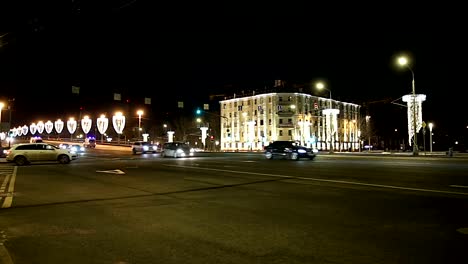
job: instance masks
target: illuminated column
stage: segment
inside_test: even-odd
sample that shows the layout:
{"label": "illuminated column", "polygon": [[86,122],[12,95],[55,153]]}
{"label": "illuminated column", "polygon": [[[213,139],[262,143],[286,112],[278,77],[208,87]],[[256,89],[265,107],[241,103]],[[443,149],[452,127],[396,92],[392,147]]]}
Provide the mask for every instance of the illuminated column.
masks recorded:
{"label": "illuminated column", "polygon": [[325,115],[326,127],[326,141],[329,142],[329,148],[330,152],[333,152],[334,148],[335,137],[334,136],[336,133],[338,128],[337,127],[337,116],[339,113],[339,109],[325,109],[324,108],[323,113]]}
{"label": "illuminated column", "polygon": [[85,115],[81,121],[81,125],[82,129],[86,136],[88,134],[91,128],[92,124],[92,119],[89,118],[89,116]]}
{"label": "illuminated column", "polygon": [[31,131],[32,136],[34,136],[35,132],[36,134],[37,128],[37,127],[35,123],[32,123],[29,127],[30,133]]}
{"label": "illuminated column", "polygon": [[72,116],[67,122],[67,128],[70,134],[70,140],[72,140],[72,136],[76,130],[77,126],[77,122]]}
{"label": "illuminated column", "polygon": [[24,125],[22,128],[22,133],[23,135],[27,135],[28,133],[28,126]]}
{"label": "illuminated column", "polygon": [[125,116],[120,112],[116,112],[112,119],[113,123],[114,130],[117,132],[118,136],[118,144],[120,144],[120,136],[123,132],[125,125]]}
{"label": "illuminated column", "polygon": [[167,132],[168,136],[168,142],[173,142],[173,136],[175,132],[173,131],[169,131]]}
{"label": "illuminated column", "polygon": [[202,143],[204,148],[207,146],[205,145],[207,133],[208,127],[200,127],[200,129],[202,133]]}
{"label": "illuminated column", "polygon": [[59,119],[54,122],[55,129],[58,135],[60,135],[60,134],[62,131],[64,126],[64,122],[62,121],[60,120],[62,119]]}
{"label": "illuminated column", "polygon": [[15,128],[17,132],[16,132],[18,136],[21,136],[22,134],[22,127],[18,126],[19,127]]}
{"label": "illuminated column", "polygon": [[37,125],[37,129],[38,133],[42,134],[44,130],[44,126],[45,126],[43,122],[42,121],[38,121]]}
{"label": "illuminated column", "polygon": [[[426,95],[422,94],[410,94],[403,96],[402,100],[407,103],[408,128],[409,142],[410,147],[416,136],[415,133],[418,133],[422,126],[422,102],[426,100]],[[414,129],[414,125],[416,125],[416,129]]]}
{"label": "illuminated column", "polygon": [[45,130],[47,134],[50,134],[52,132],[53,128],[53,124],[49,119],[45,124]]}
{"label": "illuminated column", "polygon": [[305,121],[303,125],[303,132],[302,132],[304,136],[304,145],[307,145],[307,147],[310,147],[310,143],[311,133],[310,128],[311,124],[310,121]]}
{"label": "illuminated column", "polygon": [[101,143],[103,143],[103,136],[105,133],[108,127],[108,118],[106,118],[104,114],[101,114],[99,118],[97,118],[96,124],[99,132],[101,135]]}

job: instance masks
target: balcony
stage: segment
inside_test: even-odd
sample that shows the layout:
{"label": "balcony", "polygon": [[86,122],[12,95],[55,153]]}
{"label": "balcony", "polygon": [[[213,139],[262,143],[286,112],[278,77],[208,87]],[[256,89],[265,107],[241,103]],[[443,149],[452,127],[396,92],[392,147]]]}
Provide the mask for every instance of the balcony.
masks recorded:
{"label": "balcony", "polygon": [[281,110],[283,111],[278,111],[277,114],[279,116],[291,116],[295,115],[295,112],[291,110]]}

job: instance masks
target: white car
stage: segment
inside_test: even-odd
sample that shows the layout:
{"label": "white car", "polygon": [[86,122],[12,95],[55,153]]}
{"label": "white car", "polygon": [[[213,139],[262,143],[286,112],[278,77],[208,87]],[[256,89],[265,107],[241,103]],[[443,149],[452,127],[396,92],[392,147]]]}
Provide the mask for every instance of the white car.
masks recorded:
{"label": "white car", "polygon": [[57,161],[62,164],[68,164],[72,159],[76,158],[76,153],[74,157],[67,149],[62,149],[53,145],[45,143],[26,143],[22,144],[16,144],[11,147],[7,152],[6,161],[11,162],[15,162],[19,166],[31,163],[31,162],[46,161]]}
{"label": "white car", "polygon": [[194,156],[194,149],[189,147],[189,145],[182,142],[170,142],[163,144],[163,148],[161,152],[161,157],[172,157],[176,158],[181,157],[189,157]]}

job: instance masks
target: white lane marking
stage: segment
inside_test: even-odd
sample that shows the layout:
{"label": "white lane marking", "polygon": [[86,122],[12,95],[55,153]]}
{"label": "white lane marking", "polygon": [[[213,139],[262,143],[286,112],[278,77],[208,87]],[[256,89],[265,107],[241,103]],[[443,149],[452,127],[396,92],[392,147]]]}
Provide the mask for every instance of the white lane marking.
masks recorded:
{"label": "white lane marking", "polygon": [[0,248],[0,263],[8,264],[12,264],[15,262],[13,262],[11,257],[7,250],[3,244],[4,243],[1,243]]}
{"label": "white lane marking", "polygon": [[114,169],[116,170],[101,170],[99,172],[99,170],[95,172],[105,173],[116,174],[124,174],[126,173],[118,169]]}
{"label": "white lane marking", "polygon": [[5,190],[9,180],[10,180],[11,175],[9,173],[5,178],[0,188],[0,192],[2,192],[2,194]]}
{"label": "white lane marking", "polygon": [[202,170],[218,171],[234,173],[242,174],[255,175],[263,176],[274,177],[289,179],[297,179],[313,181],[326,182],[346,184],[355,185],[375,187],[392,189],[405,190],[425,192],[438,193],[450,194],[463,195],[468,196],[468,193],[447,191],[435,190],[431,189],[415,188],[398,186],[388,185],[375,184],[355,182],[350,181],[336,180],[323,179],[292,176],[276,174],[259,173],[229,170],[220,169],[204,168],[188,166],[178,165],[170,165],[164,164],[164,166],[175,167],[192,168]]}
{"label": "white lane marking", "polygon": [[12,174],[11,177],[8,188],[8,192],[10,195],[6,197],[5,196],[4,202],[2,206],[2,208],[7,208],[11,207],[11,203],[12,204],[14,187],[16,176],[17,170],[17,166],[15,166]]}
{"label": "white lane marking", "polygon": [[468,188],[468,186],[458,185],[449,185],[450,187],[461,188]]}
{"label": "white lane marking", "polygon": [[460,228],[456,230],[458,231],[458,232],[463,234],[467,234],[468,236],[468,228]]}
{"label": "white lane marking", "polygon": [[258,161],[253,161],[247,160],[246,161],[242,161],[242,162],[253,163]]}

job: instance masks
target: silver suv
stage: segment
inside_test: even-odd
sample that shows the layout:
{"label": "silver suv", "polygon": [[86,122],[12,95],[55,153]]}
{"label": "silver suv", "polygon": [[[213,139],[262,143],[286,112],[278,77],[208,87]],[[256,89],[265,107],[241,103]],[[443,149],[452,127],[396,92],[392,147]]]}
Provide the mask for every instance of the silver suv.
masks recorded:
{"label": "silver suv", "polygon": [[134,142],[132,146],[132,153],[134,154],[141,153],[143,154],[148,152],[155,153],[157,152],[157,146],[150,143],[151,142],[136,141],[138,142]]}
{"label": "silver suv", "polygon": [[31,162],[44,161],[57,161],[62,164],[68,164],[74,157],[69,151],[65,149],[61,149],[53,145],[48,144],[44,143],[25,143],[23,144],[17,144],[12,146],[7,152],[6,161],[10,162],[14,162],[19,166],[27,164]]}

